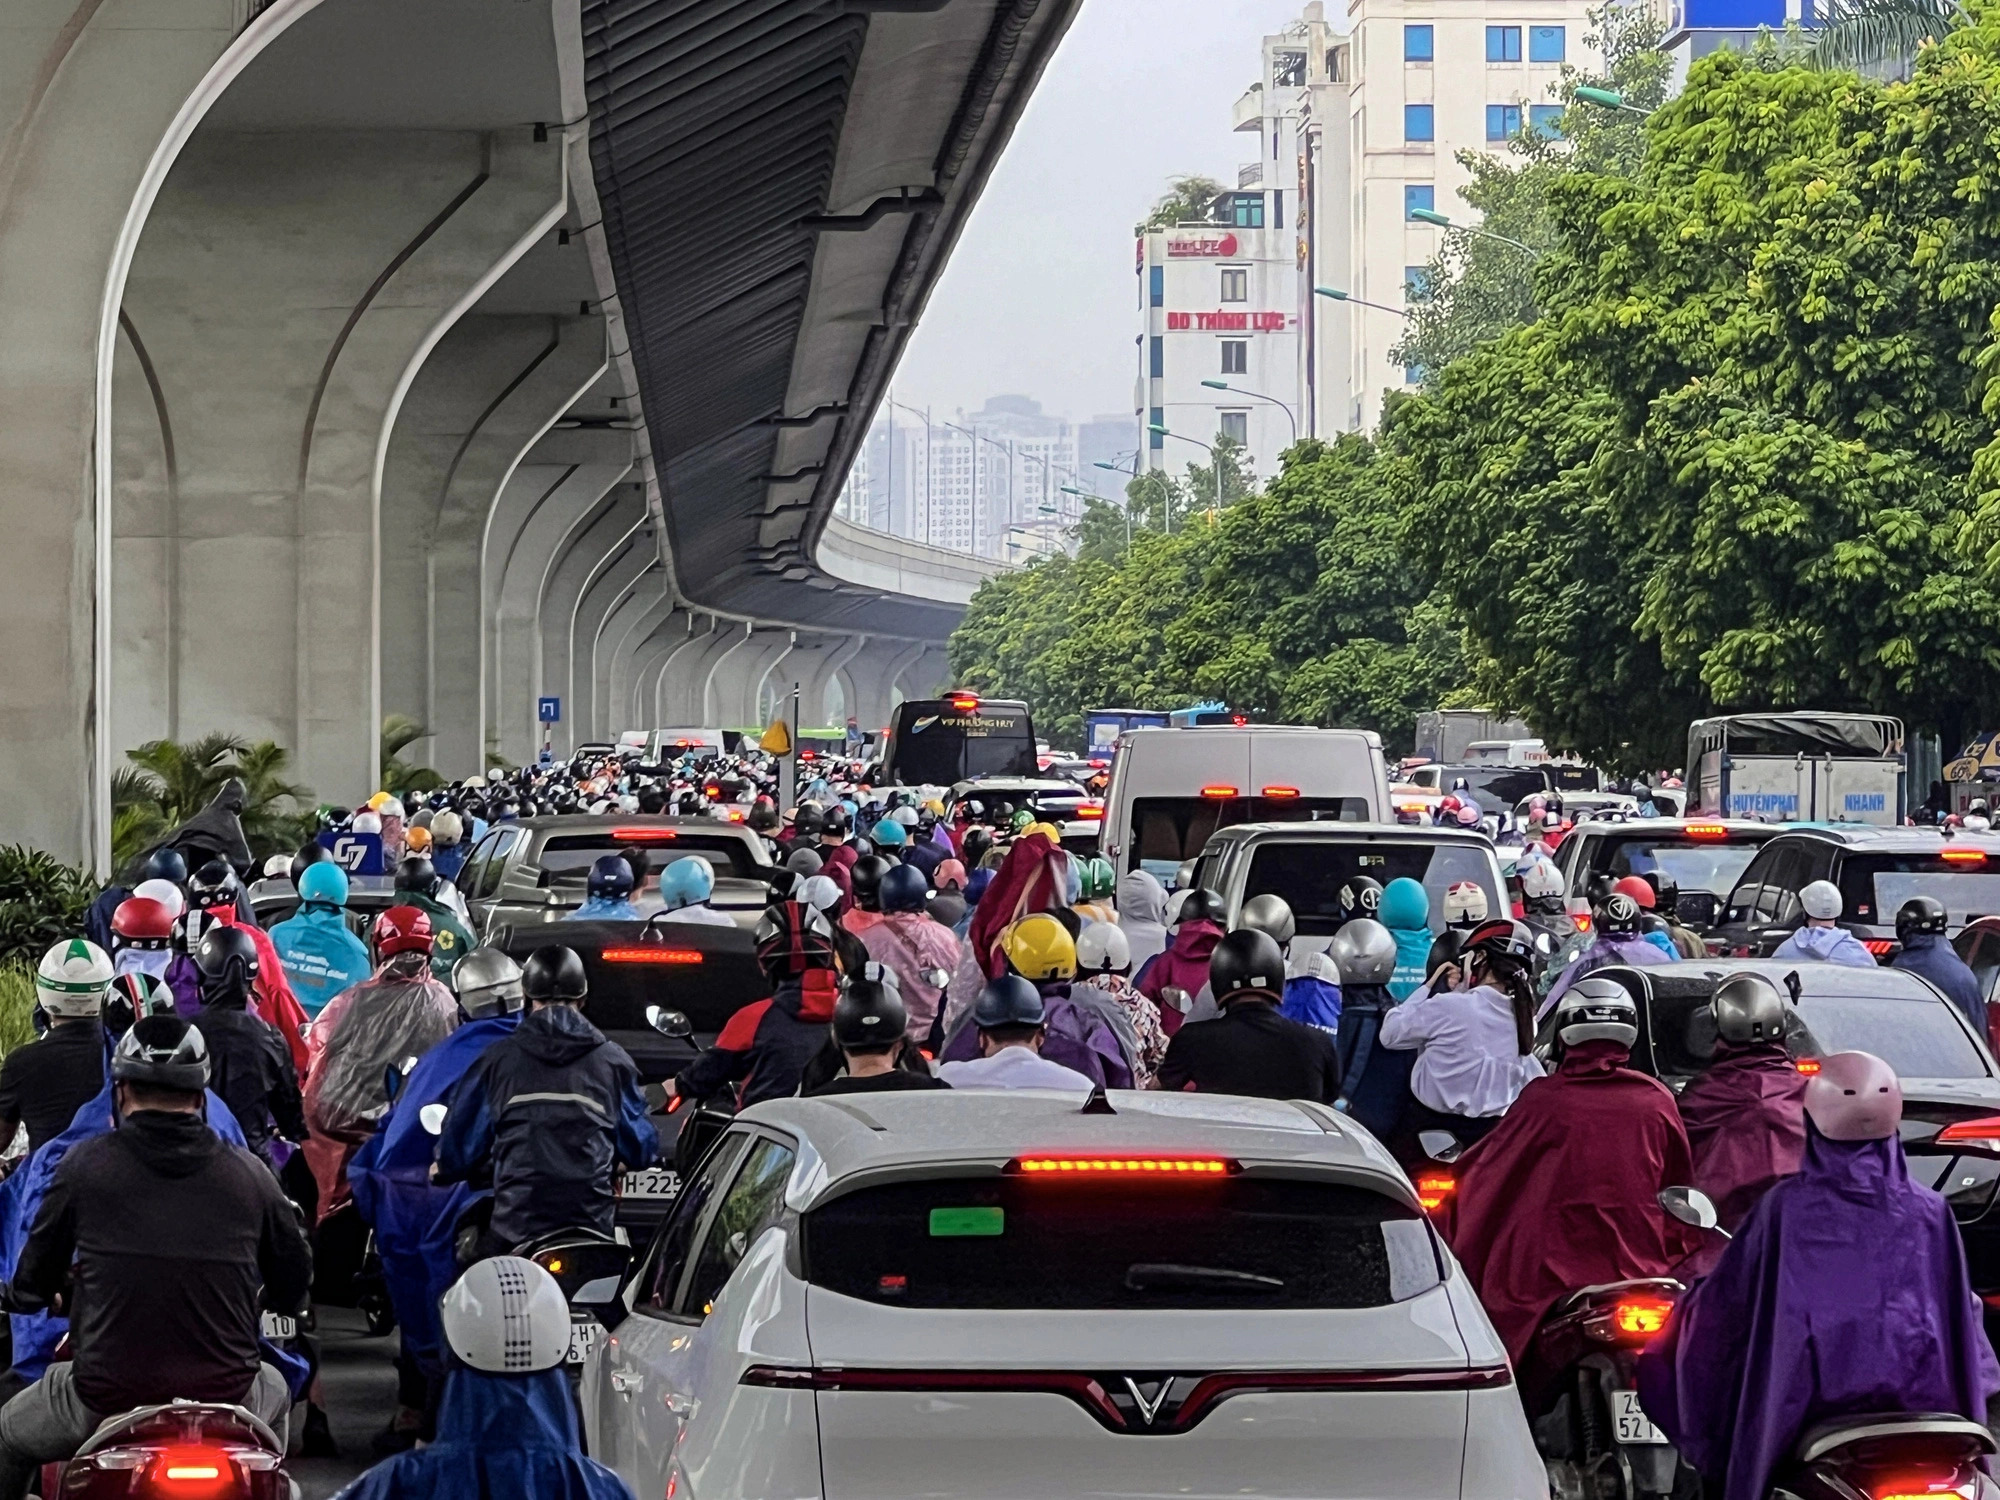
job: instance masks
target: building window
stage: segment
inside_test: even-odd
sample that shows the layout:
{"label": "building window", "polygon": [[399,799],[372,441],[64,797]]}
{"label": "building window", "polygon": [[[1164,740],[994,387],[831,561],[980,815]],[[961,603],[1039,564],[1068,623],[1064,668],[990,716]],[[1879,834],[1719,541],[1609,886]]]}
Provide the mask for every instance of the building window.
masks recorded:
{"label": "building window", "polygon": [[1162,450],[1164,446],[1164,432],[1159,429],[1165,428],[1165,419],[1164,408],[1151,408],[1149,415],[1148,445],[1151,450]]}
{"label": "building window", "polygon": [[1415,303],[1427,301],[1431,294],[1429,270],[1424,266],[1405,266],[1404,271],[1404,291],[1406,303]]}
{"label": "building window", "polygon": [[1417,62],[1430,62],[1434,60],[1434,27],[1429,24],[1405,24],[1404,29],[1404,56],[1406,61]]}
{"label": "building window", "polygon": [[1536,135],[1549,139],[1562,139],[1561,121],[1564,111],[1564,105],[1534,105],[1529,107],[1529,119],[1530,127]]}
{"label": "building window", "polygon": [[1247,267],[1223,267],[1220,272],[1220,301],[1224,303],[1241,303],[1247,301]]}
{"label": "building window", "polygon": [[1241,340],[1222,340],[1220,344],[1220,373],[1227,375],[1240,375],[1247,374],[1247,358],[1248,342]]}
{"label": "building window", "polygon": [[1536,26],[1529,29],[1529,61],[1539,63],[1562,63],[1566,56],[1566,29],[1563,25],[1550,26]]}
{"label": "building window", "polygon": [[1487,26],[1486,31],[1486,58],[1489,63],[1509,63],[1521,61],[1521,28],[1517,26]]}
{"label": "building window", "polygon": [[1164,306],[1164,266],[1155,265],[1149,269],[1150,306],[1157,308]]}
{"label": "building window", "polygon": [[1283,190],[1272,190],[1272,228],[1280,230],[1284,229],[1285,224],[1283,204],[1284,196]]}
{"label": "building window", "polygon": [[1227,210],[1234,228],[1259,229],[1264,228],[1264,201],[1261,193],[1241,193],[1231,196]]}
{"label": "building window", "polygon": [[1430,142],[1434,140],[1434,107],[1428,104],[1407,104],[1404,108],[1404,137],[1407,143]]}
{"label": "building window", "polygon": [[1519,133],[1521,128],[1521,109],[1519,105],[1488,104],[1485,113],[1485,138],[1490,142],[1504,141]]}
{"label": "building window", "polygon": [[1164,337],[1155,335],[1150,338],[1149,367],[1150,378],[1158,380],[1164,378]]}
{"label": "building window", "polygon": [[1404,191],[1406,220],[1413,218],[1418,210],[1432,211],[1435,205],[1434,184],[1406,184]]}
{"label": "building window", "polygon": [[1219,414],[1219,435],[1238,444],[1248,446],[1248,411],[1224,411]]}
{"label": "building window", "polygon": [[1276,87],[1303,87],[1306,82],[1307,58],[1305,52],[1295,51],[1274,53],[1273,64],[1273,80]]}

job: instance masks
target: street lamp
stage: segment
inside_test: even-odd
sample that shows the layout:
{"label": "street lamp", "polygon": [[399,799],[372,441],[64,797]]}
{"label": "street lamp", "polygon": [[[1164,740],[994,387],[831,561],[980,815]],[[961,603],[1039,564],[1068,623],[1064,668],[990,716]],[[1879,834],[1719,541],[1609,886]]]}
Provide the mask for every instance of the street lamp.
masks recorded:
{"label": "street lamp", "polygon": [[1315,289],[1317,295],[1334,300],[1383,311],[1408,319],[1413,315],[1406,309],[1379,303],[1356,297],[1343,290],[1323,286]]}
{"label": "street lamp", "polygon": [[931,541],[931,512],[935,461],[931,434],[932,420],[928,409],[920,410],[896,400],[892,395],[888,398],[891,408],[899,407],[914,416],[922,417],[925,424],[926,450],[926,465],[924,481],[924,540],[927,546]]}
{"label": "street lamp", "polygon": [[[1099,501],[1106,504],[1111,503],[1109,498],[1074,486],[1062,486],[1062,492],[1080,498]],[[1124,501],[1126,543],[1128,550],[1132,541],[1131,530],[1130,500],[1129,494]],[[1098,467],[1112,467],[1099,462]]]}
{"label": "street lamp", "polygon": [[1209,453],[1216,478],[1216,506],[1219,511],[1223,506],[1223,478],[1220,460],[1214,447],[1202,441],[1173,432],[1162,424],[1149,424],[1149,431],[1168,437],[1173,437],[1200,447]]}
{"label": "street lamp", "polygon": [[1608,110],[1630,112],[1642,118],[1648,118],[1657,111],[1638,107],[1627,103],[1619,91],[1579,85],[1574,92],[1575,99]]}
{"label": "street lamp", "polygon": [[1449,230],[1455,230],[1475,237],[1490,239],[1521,250],[1532,258],[1540,258],[1541,252],[1518,240],[1476,227],[1454,223],[1448,216],[1431,209],[1420,208],[1411,210],[1410,217],[1418,221]]}
{"label": "street lamp", "polygon": [[1228,392],[1249,398],[1268,402],[1279,406],[1286,414],[1291,427],[1293,446],[1298,440],[1296,419],[1289,405],[1276,398],[1234,387],[1224,380],[1206,379],[1200,382],[1205,387]]}

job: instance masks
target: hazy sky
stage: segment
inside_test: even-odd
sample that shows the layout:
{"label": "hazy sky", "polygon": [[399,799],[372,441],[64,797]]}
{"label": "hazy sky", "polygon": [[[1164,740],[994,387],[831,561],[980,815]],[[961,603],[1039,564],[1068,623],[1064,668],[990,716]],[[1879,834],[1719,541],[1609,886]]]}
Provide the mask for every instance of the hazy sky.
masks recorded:
{"label": "hazy sky", "polygon": [[1139,331],[1132,227],[1165,191],[1169,176],[1199,172],[1233,184],[1238,166],[1256,157],[1255,136],[1230,131],[1230,106],[1260,74],[1259,40],[1298,19],[1304,0],[1088,0],[1045,73],[911,340],[896,380],[896,399],[918,407],[978,409],[989,395],[1018,393],[1037,398],[1051,414],[1080,418],[1132,410]]}

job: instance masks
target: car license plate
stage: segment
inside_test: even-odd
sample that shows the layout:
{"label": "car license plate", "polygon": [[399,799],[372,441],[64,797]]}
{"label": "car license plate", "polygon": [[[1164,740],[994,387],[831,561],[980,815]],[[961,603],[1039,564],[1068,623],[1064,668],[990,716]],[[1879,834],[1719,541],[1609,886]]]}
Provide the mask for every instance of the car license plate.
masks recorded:
{"label": "car license plate", "polygon": [[594,1320],[573,1321],[569,1344],[565,1357],[565,1363],[573,1365],[581,1365],[590,1357],[597,1345],[598,1325]]}
{"label": "car license plate", "polygon": [[671,1199],[676,1197],[680,1186],[678,1172],[663,1168],[649,1168],[623,1174],[620,1192],[624,1198],[653,1199]]}
{"label": "car license plate", "polygon": [[1668,1443],[1666,1435],[1649,1420],[1640,1405],[1638,1393],[1632,1390],[1613,1390],[1612,1395],[1616,1442],[1626,1445],[1664,1445]]}
{"label": "car license plate", "polygon": [[260,1331],[263,1338],[273,1342],[281,1342],[293,1339],[297,1336],[298,1328],[297,1320],[293,1317],[267,1312],[263,1312],[260,1321]]}

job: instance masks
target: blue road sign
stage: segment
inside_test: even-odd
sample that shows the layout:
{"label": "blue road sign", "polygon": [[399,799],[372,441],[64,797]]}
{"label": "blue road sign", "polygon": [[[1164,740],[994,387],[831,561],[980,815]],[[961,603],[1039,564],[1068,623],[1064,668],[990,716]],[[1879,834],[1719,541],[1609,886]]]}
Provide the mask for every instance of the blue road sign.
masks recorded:
{"label": "blue road sign", "polygon": [[561,721],[561,697],[539,697],[538,702],[538,720],[543,723],[556,723]]}

